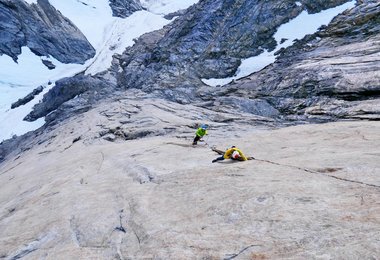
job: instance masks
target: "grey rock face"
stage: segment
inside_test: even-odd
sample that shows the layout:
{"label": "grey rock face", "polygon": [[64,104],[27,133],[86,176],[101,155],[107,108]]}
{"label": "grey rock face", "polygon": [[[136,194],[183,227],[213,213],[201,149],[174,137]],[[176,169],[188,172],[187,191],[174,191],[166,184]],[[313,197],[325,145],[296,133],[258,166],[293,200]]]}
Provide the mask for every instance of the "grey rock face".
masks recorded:
{"label": "grey rock face", "polygon": [[82,64],[88,59],[95,55],[95,50],[80,31],[71,21],[66,18],[51,5],[48,0],[38,0],[38,4],[33,4],[29,5],[21,0],[0,0],[0,54],[5,54],[13,58],[17,62],[17,57],[21,52],[21,47],[28,46],[34,54],[41,56],[52,56],[61,62],[66,63],[77,63]]}
{"label": "grey rock face", "polygon": [[364,118],[369,119],[369,114],[375,119],[380,119],[380,109],[372,104],[374,100],[379,100],[380,94],[380,78],[379,71],[380,63],[379,59],[380,47],[378,43],[380,39],[380,4],[372,1],[366,1],[351,10],[335,18],[330,25],[323,30],[298,42],[293,46],[283,51],[279,59],[271,66],[259,72],[228,86],[229,91],[223,90],[228,95],[244,95],[252,99],[258,98],[265,99],[283,114],[304,118],[323,118],[327,120],[339,118]]}
{"label": "grey rock face", "polygon": [[[154,100],[136,100],[126,99],[120,103],[106,104],[70,121],[48,133],[35,137],[30,151],[17,153],[0,166],[1,239],[0,256],[5,259],[51,259],[315,259],[320,258],[343,259],[376,259],[380,250],[378,224],[380,220],[379,140],[380,122],[347,122],[291,127],[283,129],[257,131],[257,127],[244,123],[212,124],[210,135],[219,148],[235,143],[248,155],[255,154],[255,161],[211,163],[211,159],[219,155],[206,146],[191,147],[190,140],[181,138],[191,134],[183,127],[194,122],[193,116],[206,110],[167,102]],[[115,144],[92,139],[100,126],[121,122],[114,120],[107,123],[108,119],[128,119],[122,112],[139,110],[135,105],[141,105],[141,111],[131,115],[130,119],[137,128],[151,119],[152,127],[158,130],[166,126],[177,127],[176,134]],[[114,115],[107,119],[102,114],[105,109]]]}
{"label": "grey rock face", "polygon": [[113,16],[124,18],[128,17],[129,16],[133,13],[135,12],[143,9],[139,0],[110,0],[109,3],[113,13]]}
{"label": "grey rock face", "polygon": [[229,109],[233,111],[235,110],[262,116],[269,117],[275,117],[279,115],[279,111],[276,109],[265,100],[256,99],[252,100],[246,98],[236,97],[220,97],[216,98],[215,103],[219,106],[223,106],[227,108],[227,112]]}

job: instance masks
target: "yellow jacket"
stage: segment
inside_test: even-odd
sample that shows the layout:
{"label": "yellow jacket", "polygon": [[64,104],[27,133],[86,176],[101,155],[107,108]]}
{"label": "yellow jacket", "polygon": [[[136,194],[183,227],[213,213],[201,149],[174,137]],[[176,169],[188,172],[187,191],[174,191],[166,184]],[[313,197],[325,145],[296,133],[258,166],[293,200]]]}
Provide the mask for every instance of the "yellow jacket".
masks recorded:
{"label": "yellow jacket", "polygon": [[233,152],[236,151],[240,154],[241,158],[239,160],[245,161],[248,160],[246,156],[243,154],[241,150],[235,147],[236,148],[231,148],[226,151],[223,156],[224,159],[230,159],[232,155]]}

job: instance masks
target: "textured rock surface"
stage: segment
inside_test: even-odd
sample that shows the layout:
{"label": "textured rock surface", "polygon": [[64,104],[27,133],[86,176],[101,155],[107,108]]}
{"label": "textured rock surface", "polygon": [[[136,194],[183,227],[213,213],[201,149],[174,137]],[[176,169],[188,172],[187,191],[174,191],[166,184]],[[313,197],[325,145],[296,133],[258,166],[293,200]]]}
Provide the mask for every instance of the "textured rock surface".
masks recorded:
{"label": "textured rock surface", "polygon": [[129,16],[136,11],[142,10],[143,9],[139,0],[110,0],[109,3],[112,9],[113,15],[114,16],[118,17],[125,18]]}
{"label": "textured rock surface", "polygon": [[0,54],[5,54],[13,58],[17,62],[17,57],[21,52],[21,47],[28,46],[34,54],[41,56],[51,56],[64,63],[78,63],[82,64],[88,59],[95,55],[95,50],[75,25],[54,8],[47,0],[38,0],[38,4],[33,4],[29,5],[22,0],[0,0]]}
{"label": "textured rock surface", "polygon": [[[161,100],[153,100],[142,98],[125,98],[115,102],[108,102],[71,119],[47,133],[35,137],[29,150],[21,152],[0,165],[0,181],[3,185],[0,191],[0,257],[7,259],[16,259],[22,256],[34,259],[47,258],[142,259],[230,259],[234,257],[241,259],[314,259],[318,258],[345,259],[376,259],[379,248],[380,205],[379,200],[379,122],[347,122],[299,126],[274,130],[262,130],[248,122],[249,114],[235,117],[231,114],[218,113],[188,105],[181,105]],[[258,160],[236,163],[228,161],[212,164],[211,160],[218,156],[208,148],[214,144],[223,149],[235,144],[247,154],[255,156]],[[195,148],[190,145],[195,130],[193,123],[198,121],[211,123],[208,140]],[[148,129],[152,134],[139,139],[125,141],[125,134]],[[105,132],[113,132],[115,137],[113,143],[102,138]],[[228,123],[212,121],[223,117]]]}
{"label": "textured rock surface", "polygon": [[[49,132],[71,121],[70,117],[75,117],[97,106],[97,111],[105,121],[103,122],[96,122],[92,121],[88,126],[92,130],[91,139],[98,138],[104,139],[116,142],[141,138],[148,136],[162,136],[172,132],[178,128],[182,131],[188,127],[194,128],[194,122],[206,117],[211,122],[224,125],[226,129],[233,130],[226,123],[236,122],[251,125],[265,125],[269,126],[278,124],[273,119],[257,116],[251,114],[231,111],[213,111],[194,106],[182,106],[178,104],[174,104],[168,101],[156,99],[139,91],[126,91],[128,92],[117,91],[114,98],[109,98],[97,105],[89,106],[87,98],[93,98],[93,96],[88,97],[86,94],[81,94],[76,98],[66,102],[56,110],[45,117],[47,123],[44,127],[20,137],[11,139],[0,143],[0,158],[4,159],[10,156],[15,156],[35,146],[48,141],[51,135]],[[173,128],[171,121],[172,117],[180,118],[185,117],[189,121],[184,121],[182,126],[179,125]],[[164,110],[167,119],[160,119],[154,116],[156,112],[162,114]],[[97,93],[102,96],[101,90]],[[168,108],[165,103],[171,104]]]}

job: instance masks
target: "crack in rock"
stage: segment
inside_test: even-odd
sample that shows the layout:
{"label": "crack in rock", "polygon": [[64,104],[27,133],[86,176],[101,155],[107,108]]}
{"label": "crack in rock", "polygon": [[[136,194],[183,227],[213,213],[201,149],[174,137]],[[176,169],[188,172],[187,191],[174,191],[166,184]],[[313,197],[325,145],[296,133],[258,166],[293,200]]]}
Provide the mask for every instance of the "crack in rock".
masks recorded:
{"label": "crack in rock", "polygon": [[223,260],[230,260],[235,258],[242,254],[243,252],[253,247],[258,246],[262,246],[260,245],[250,245],[244,248],[240,251],[238,253],[232,254],[227,254],[227,257],[223,258]]}
{"label": "crack in rock", "polygon": [[300,167],[291,165],[277,163],[272,161],[259,159],[254,159],[254,160],[268,163],[280,166],[282,166],[294,168],[305,172],[322,175],[328,177],[343,181],[348,182],[365,185],[370,187],[379,188],[380,188],[380,186],[375,184],[367,183],[359,181],[353,180],[348,179],[332,175],[329,175],[328,172],[334,172],[339,170],[342,168],[326,168],[325,170],[321,171],[316,171],[305,168]]}
{"label": "crack in rock", "polygon": [[119,219],[120,224],[117,228],[116,226],[114,230],[120,231],[124,233],[126,233],[126,231],[122,224],[122,222],[123,214],[124,210],[120,210]]}

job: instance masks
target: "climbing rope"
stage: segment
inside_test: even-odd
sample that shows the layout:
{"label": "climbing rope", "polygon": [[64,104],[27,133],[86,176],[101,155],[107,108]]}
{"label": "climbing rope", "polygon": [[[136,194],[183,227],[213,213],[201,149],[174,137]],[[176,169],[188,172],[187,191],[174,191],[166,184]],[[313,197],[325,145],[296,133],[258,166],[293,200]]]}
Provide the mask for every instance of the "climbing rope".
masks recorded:
{"label": "climbing rope", "polygon": [[253,158],[253,160],[264,162],[280,166],[284,166],[297,169],[303,171],[310,173],[321,175],[339,180],[345,181],[348,182],[360,184],[372,187],[379,188],[380,188],[380,186],[378,185],[367,183],[359,181],[352,180],[336,176],[327,174],[325,173],[312,170],[305,168],[300,167],[292,165],[284,164],[282,164],[267,160]]}
{"label": "climbing rope", "polygon": [[[310,169],[300,167],[292,165],[284,164],[282,164],[268,160],[253,158],[255,157],[249,157],[251,161],[252,160],[268,163],[279,166],[283,166],[292,168],[296,169],[310,173],[316,174],[332,178],[339,180],[353,183],[360,184],[372,187],[379,188],[380,188],[380,186],[378,185],[367,183],[359,181],[352,180],[336,176],[327,174],[322,172],[315,171]],[[215,147],[211,147],[211,150],[219,154],[223,154],[225,153],[221,150],[216,149]]]}

